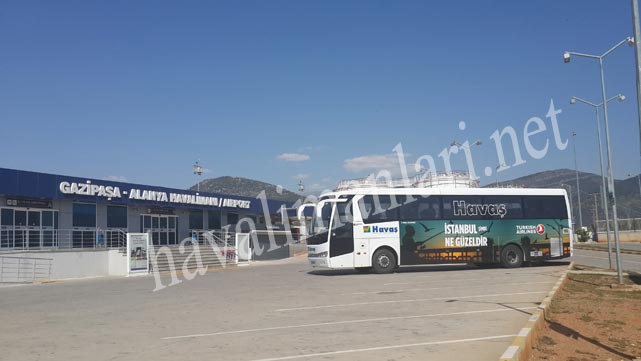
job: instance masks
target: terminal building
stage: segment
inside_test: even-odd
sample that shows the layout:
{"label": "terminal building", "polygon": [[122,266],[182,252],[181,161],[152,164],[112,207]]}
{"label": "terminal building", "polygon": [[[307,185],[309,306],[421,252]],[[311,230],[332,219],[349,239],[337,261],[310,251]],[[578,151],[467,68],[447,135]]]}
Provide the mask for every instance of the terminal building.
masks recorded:
{"label": "terminal building", "polygon": [[151,233],[150,241],[154,245],[177,245],[184,239],[209,230],[227,230],[233,232],[241,229],[249,229],[252,223],[255,229],[266,229],[267,215],[278,217],[283,202],[262,199],[192,191],[155,186],[0,168],[0,251],[116,248],[122,245],[123,235],[129,232]]}

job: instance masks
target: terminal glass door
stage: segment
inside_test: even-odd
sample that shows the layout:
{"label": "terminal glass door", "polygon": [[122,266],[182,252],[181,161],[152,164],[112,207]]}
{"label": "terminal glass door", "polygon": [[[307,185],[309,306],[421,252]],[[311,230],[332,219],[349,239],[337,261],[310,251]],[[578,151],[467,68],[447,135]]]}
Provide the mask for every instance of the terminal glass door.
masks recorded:
{"label": "terminal glass door", "polygon": [[58,212],[54,211],[42,211],[41,215],[42,241],[42,247],[45,248],[56,247],[58,242],[57,243],[57,238]]}
{"label": "terminal glass door", "polygon": [[38,210],[24,209],[2,208],[0,211],[0,248],[5,249],[37,249],[53,247],[57,246],[58,211],[54,210]]}
{"label": "terminal glass door", "polygon": [[41,248],[41,212],[37,211],[27,211],[27,221],[28,243],[28,248],[33,249],[37,249]]}
{"label": "terminal glass door", "polygon": [[142,232],[147,233],[147,232],[151,233],[151,240],[154,245],[173,245],[177,244],[177,216],[169,215],[141,215]]}
{"label": "terminal glass door", "polygon": [[27,210],[15,210],[14,213],[14,249],[21,249],[26,248],[27,244]]}
{"label": "terminal glass door", "polygon": [[5,208],[0,210],[0,248],[5,249],[10,249],[14,248],[14,239],[15,241],[14,232],[14,213],[13,209]]}

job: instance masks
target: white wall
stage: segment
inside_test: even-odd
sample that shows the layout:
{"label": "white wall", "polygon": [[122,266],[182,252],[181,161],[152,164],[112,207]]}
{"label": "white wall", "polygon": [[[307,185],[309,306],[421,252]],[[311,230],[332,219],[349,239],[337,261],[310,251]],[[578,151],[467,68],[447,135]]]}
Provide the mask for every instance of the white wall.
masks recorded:
{"label": "white wall", "polygon": [[127,276],[127,264],[126,253],[122,253],[117,250],[108,251],[109,255],[108,274],[111,276]]}
{"label": "white wall", "polygon": [[59,279],[78,278],[102,276],[123,276],[127,274],[126,269],[126,260],[125,255],[115,250],[87,250],[83,251],[77,251],[35,252],[21,253],[17,252],[6,255],[11,257],[44,258],[52,259],[52,263],[51,280]]}

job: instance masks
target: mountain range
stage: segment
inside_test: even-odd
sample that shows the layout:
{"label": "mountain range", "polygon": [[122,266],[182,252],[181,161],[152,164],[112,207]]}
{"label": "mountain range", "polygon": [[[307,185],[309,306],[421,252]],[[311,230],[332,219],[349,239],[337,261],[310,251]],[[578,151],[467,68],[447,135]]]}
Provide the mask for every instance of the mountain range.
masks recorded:
{"label": "mountain range", "polygon": [[[499,182],[499,186],[509,186],[533,188],[558,188],[565,187],[571,195],[572,204],[577,222],[579,218],[579,200],[577,189],[576,171],[569,169],[559,169],[540,172],[503,182]],[[586,172],[578,172],[581,201],[581,212],[583,220],[583,225],[591,225],[597,216],[600,221],[605,219],[601,202],[601,194],[602,180],[600,175]],[[638,176],[634,176],[623,180],[615,180],[615,188],[618,214],[618,218],[634,218],[641,217],[641,189]],[[595,194],[598,212],[595,214]],[[495,186],[492,184],[487,187]]]}
{"label": "mountain range", "polygon": [[206,192],[255,198],[264,190],[267,199],[279,201],[287,203],[294,203],[302,196],[300,195],[275,185],[260,181],[241,177],[223,176],[218,178],[206,179],[191,187],[189,190],[196,191],[199,186],[200,191]]}
{"label": "mountain range", "polygon": [[[200,190],[204,192],[220,193],[254,198],[258,196],[264,190],[267,198],[291,204],[297,201],[301,195],[271,184],[256,180],[239,177],[224,176],[216,178],[203,180],[200,184]],[[571,195],[572,206],[575,213],[575,218],[579,221],[579,202],[576,184],[576,171],[569,169],[558,169],[540,172],[499,183],[500,186],[506,187],[510,186],[532,188],[560,188],[565,187]],[[600,175],[586,172],[579,172],[579,182],[581,198],[581,213],[584,225],[588,226],[592,224],[597,217],[601,220],[605,219],[601,201],[600,191],[602,182]],[[638,176],[622,180],[615,180],[618,214],[619,218],[641,218],[641,189]],[[197,190],[198,186],[194,185],[189,189]],[[494,187],[494,182],[486,187]],[[597,206],[595,211],[595,201]]]}

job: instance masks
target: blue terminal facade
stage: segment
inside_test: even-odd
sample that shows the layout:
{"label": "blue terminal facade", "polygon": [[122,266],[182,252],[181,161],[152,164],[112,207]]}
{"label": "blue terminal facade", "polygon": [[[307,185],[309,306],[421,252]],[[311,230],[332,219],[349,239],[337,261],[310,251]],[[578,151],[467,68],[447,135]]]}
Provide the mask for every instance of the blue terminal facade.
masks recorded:
{"label": "blue terminal facade", "polygon": [[267,216],[278,215],[282,206],[290,206],[282,202],[252,198],[103,180],[0,168],[0,250],[26,250],[116,247],[124,232],[149,232],[154,245],[177,245],[184,239],[203,231],[224,229],[233,232],[241,230],[266,228]]}

